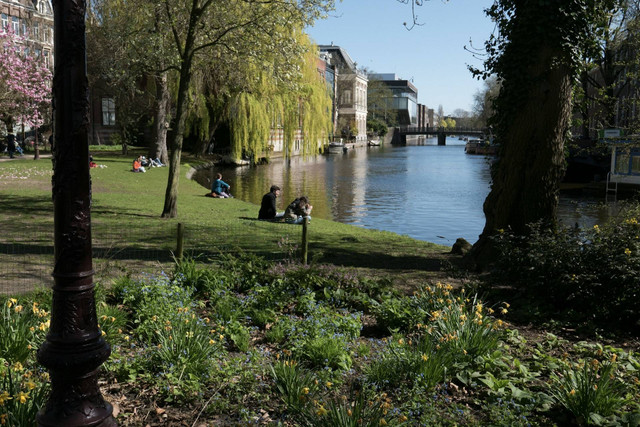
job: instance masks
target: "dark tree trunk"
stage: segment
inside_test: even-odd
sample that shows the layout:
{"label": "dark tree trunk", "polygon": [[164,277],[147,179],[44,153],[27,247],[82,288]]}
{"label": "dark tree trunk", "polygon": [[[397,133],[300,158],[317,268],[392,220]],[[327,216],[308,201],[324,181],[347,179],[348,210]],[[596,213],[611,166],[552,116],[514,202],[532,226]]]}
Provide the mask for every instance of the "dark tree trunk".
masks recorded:
{"label": "dark tree trunk", "polygon": [[39,148],[38,131],[36,126],[36,129],[34,137],[34,160],[39,160],[40,156],[39,152]]}
{"label": "dark tree trunk", "polygon": [[160,217],[167,218],[173,218],[177,217],[177,204],[180,164],[184,134],[188,109],[188,91],[190,84],[192,74],[191,69],[193,60],[195,41],[195,33],[196,27],[199,23],[200,16],[203,12],[197,0],[193,0],[184,46],[181,50],[182,52],[177,99],[175,126],[171,133],[171,155],[169,165],[169,174],[165,197],[165,201],[163,211]]}
{"label": "dark tree trunk", "polygon": [[191,60],[189,58],[184,60],[182,65],[179,84],[175,126],[171,134],[172,145],[169,163],[169,173],[167,186],[165,196],[165,201],[163,211],[161,216],[164,218],[173,218],[177,217],[177,200],[181,157],[184,133],[187,115],[188,88],[189,88],[191,74],[190,70],[191,66]]}
{"label": "dark tree trunk", "polygon": [[168,113],[169,109],[170,97],[167,81],[167,76],[165,72],[160,75],[155,77],[156,96],[155,101],[155,111],[154,138],[152,146],[148,156],[152,159],[159,158],[163,164],[167,164],[169,160],[167,146],[167,133],[169,126]]}
{"label": "dark tree trunk", "polygon": [[551,225],[555,223],[559,184],[564,171],[564,142],[571,117],[572,71],[568,66],[552,64],[560,55],[551,48],[539,46],[537,54],[538,61],[526,70],[533,82],[528,93],[523,94],[524,99],[507,128],[501,144],[500,158],[492,172],[492,189],[484,204],[486,224],[480,238],[469,254],[469,259],[481,266],[490,262],[494,255],[490,237],[501,229],[509,229],[518,234],[527,233],[527,224],[538,221]]}

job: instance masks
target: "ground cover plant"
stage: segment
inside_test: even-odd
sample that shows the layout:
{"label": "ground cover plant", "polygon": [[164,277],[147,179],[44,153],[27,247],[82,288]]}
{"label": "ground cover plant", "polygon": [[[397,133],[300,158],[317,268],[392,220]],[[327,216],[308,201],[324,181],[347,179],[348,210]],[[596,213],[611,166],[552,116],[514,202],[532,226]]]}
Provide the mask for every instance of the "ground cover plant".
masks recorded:
{"label": "ground cover plant", "polygon": [[[377,426],[382,425],[636,425],[640,418],[640,362],[637,351],[587,341],[571,342],[552,334],[522,334],[506,320],[512,308],[508,302],[484,303],[470,286],[455,288],[451,284],[427,281],[411,296],[397,292],[390,281],[363,277],[351,271],[323,265],[304,266],[295,262],[278,263],[247,254],[208,261],[186,258],[170,271],[150,273],[142,278],[120,277],[109,287],[97,287],[98,319],[105,338],[112,344],[112,355],[104,365],[104,394],[115,406],[119,425],[177,425],[184,422],[207,425]],[[49,318],[47,292],[2,299],[0,388],[0,420],[23,420],[34,414],[46,393],[46,376],[35,363],[34,350],[43,340]],[[394,313],[400,305],[408,307],[400,322]],[[28,352],[18,351],[26,341]]]}

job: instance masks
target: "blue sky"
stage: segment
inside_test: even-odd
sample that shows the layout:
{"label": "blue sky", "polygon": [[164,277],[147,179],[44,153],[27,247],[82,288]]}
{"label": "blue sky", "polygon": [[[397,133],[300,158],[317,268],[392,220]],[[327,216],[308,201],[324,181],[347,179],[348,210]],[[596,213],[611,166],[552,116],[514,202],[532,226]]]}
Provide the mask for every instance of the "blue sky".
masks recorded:
{"label": "blue sky", "polygon": [[307,29],[308,33],[317,44],[334,44],[344,48],[359,67],[363,66],[380,73],[396,73],[399,78],[412,80],[418,91],[419,102],[437,110],[438,106],[442,105],[445,113],[451,113],[459,107],[471,112],[474,94],[483,87],[483,82],[475,80],[467,68],[467,64],[481,67],[482,61],[463,48],[472,41],[473,46],[483,48],[485,41],[494,30],[494,25],[482,11],[492,5],[493,0],[435,0],[425,1],[423,6],[416,8],[419,23],[424,24],[407,31],[402,22],[411,22],[411,7],[396,0],[344,0],[336,4],[336,9],[329,18],[316,22],[315,26]]}

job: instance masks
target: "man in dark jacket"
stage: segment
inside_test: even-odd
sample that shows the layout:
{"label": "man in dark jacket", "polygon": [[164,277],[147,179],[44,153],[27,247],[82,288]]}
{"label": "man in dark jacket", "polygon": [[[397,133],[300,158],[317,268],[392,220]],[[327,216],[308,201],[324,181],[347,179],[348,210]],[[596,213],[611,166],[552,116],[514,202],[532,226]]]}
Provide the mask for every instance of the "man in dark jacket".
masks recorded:
{"label": "man in dark jacket", "polygon": [[259,213],[258,219],[274,219],[276,215],[276,199],[280,194],[280,189],[277,185],[272,185],[269,193],[265,194],[262,199],[261,206]]}

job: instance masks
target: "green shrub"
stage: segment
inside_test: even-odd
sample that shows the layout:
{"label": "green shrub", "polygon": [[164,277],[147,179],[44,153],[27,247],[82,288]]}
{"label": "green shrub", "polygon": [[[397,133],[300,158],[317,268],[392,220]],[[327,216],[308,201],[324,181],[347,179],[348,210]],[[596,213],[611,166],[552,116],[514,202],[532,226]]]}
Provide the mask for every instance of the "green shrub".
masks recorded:
{"label": "green shrub", "polygon": [[507,232],[501,232],[495,238],[498,254],[495,270],[492,277],[494,282],[510,284],[524,290],[531,296],[551,306],[553,310],[560,310],[582,317],[574,320],[593,320],[614,322],[625,325],[632,325],[640,320],[640,307],[637,303],[638,297],[638,278],[640,274],[640,227],[635,210],[631,210],[620,218],[602,226],[597,225],[590,229],[561,228],[556,230],[545,229],[539,224],[532,224],[527,236],[517,236]]}

